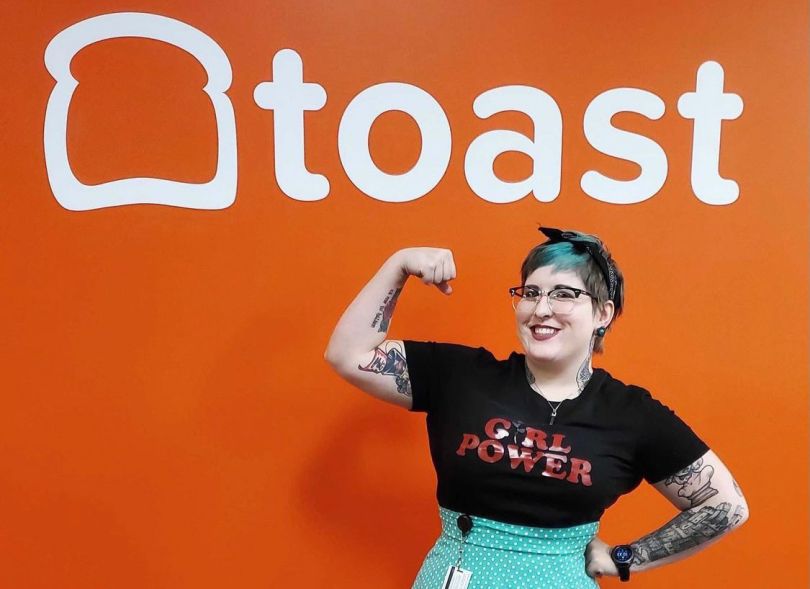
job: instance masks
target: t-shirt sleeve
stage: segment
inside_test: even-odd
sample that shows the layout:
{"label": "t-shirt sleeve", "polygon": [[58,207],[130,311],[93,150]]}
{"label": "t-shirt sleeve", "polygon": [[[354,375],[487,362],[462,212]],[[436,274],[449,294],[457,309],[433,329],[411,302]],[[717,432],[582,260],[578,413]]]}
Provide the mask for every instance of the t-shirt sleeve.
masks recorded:
{"label": "t-shirt sleeve", "polygon": [[640,473],[647,482],[654,484],[683,469],[705,454],[710,449],[694,432],[691,428],[678,417],[672,409],[653,398],[647,391],[643,391],[641,403],[642,436],[640,450]]}
{"label": "t-shirt sleeve", "polygon": [[473,348],[461,345],[444,343],[404,340],[405,353],[413,400],[411,410],[415,412],[430,412],[447,393],[454,375],[463,374],[469,375],[476,362],[476,358],[483,354],[490,358],[492,356],[482,348]]}

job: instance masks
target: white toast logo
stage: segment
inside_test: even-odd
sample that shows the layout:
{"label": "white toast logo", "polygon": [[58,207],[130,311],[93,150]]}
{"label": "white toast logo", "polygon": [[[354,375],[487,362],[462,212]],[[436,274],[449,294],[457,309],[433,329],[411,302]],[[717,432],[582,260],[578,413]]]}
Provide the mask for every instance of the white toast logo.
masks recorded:
{"label": "white toast logo", "polygon": [[[225,93],[230,87],[232,76],[230,63],[224,51],[214,40],[196,28],[175,19],[147,13],[115,13],[94,17],[77,23],[62,31],[52,39],[45,51],[45,65],[56,82],[47,105],[44,128],[44,147],[46,167],[52,191],[59,204],[68,210],[81,211],[131,204],[159,204],[198,209],[224,209],[235,201],[237,180],[237,153],[235,119],[232,105]],[[68,157],[66,140],[69,106],[78,82],[71,74],[70,63],[74,56],[85,47],[100,41],[124,37],[144,38],[162,41],[184,50],[197,59],[206,71],[208,82],[203,89],[213,104],[218,138],[217,167],[214,177],[207,183],[190,183],[154,178],[125,178],[95,185],[82,184],[72,171]]]}

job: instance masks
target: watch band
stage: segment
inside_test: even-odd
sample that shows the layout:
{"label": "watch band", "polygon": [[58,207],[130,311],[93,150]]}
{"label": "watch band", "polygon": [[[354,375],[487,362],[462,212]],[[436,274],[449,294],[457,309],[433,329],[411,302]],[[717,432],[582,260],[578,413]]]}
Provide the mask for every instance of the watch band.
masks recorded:
{"label": "watch band", "polygon": [[620,581],[624,582],[629,581],[630,577],[629,564],[617,563],[617,568],[619,575]]}
{"label": "watch band", "polygon": [[629,581],[630,577],[630,567],[634,555],[632,547],[628,545],[615,545],[610,551],[611,558],[618,570],[620,580],[623,582]]}

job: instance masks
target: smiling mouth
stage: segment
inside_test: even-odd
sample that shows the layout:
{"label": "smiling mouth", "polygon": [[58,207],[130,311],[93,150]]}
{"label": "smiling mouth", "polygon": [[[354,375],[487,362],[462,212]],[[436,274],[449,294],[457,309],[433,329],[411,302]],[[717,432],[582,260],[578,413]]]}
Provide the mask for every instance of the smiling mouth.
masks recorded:
{"label": "smiling mouth", "polygon": [[555,336],[560,330],[555,328],[545,326],[541,326],[535,325],[530,328],[532,335],[535,340],[542,341],[547,340]]}

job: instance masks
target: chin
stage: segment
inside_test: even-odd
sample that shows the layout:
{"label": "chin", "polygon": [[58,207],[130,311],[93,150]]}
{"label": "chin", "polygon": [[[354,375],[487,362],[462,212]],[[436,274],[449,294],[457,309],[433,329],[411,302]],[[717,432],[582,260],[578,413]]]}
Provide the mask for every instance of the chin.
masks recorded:
{"label": "chin", "polygon": [[524,343],[524,351],[527,357],[537,361],[548,362],[552,362],[559,358],[559,350],[556,346],[540,345],[533,341],[528,344]]}
{"label": "chin", "polygon": [[542,363],[548,363],[553,364],[560,359],[554,354],[544,354],[528,353],[527,357],[537,362]]}

